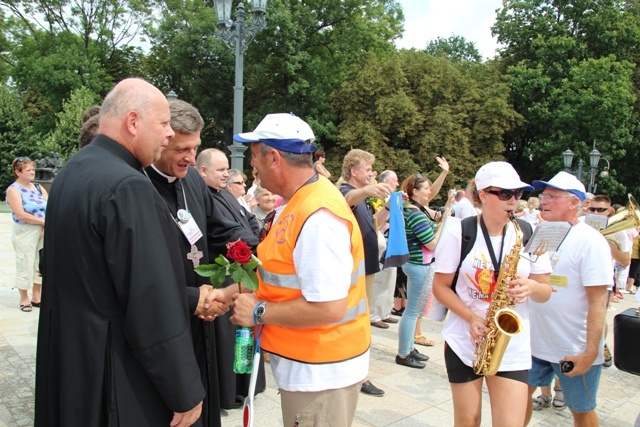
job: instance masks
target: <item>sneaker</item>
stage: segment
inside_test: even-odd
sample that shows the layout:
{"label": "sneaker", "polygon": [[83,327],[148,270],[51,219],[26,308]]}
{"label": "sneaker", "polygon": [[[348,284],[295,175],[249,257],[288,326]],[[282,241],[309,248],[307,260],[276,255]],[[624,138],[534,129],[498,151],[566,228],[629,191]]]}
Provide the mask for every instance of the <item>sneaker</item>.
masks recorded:
{"label": "sneaker", "polygon": [[418,350],[414,348],[410,353],[411,356],[415,359],[419,361],[425,362],[429,360],[429,356],[427,355],[421,354]]}
{"label": "sneaker", "polygon": [[378,397],[382,397],[385,393],[383,390],[377,387],[370,382],[372,381],[367,380],[362,384],[361,388],[361,392],[368,395]]}
{"label": "sneaker", "polygon": [[551,405],[551,397],[548,397],[543,395],[539,395],[539,396],[533,399],[532,400],[533,410],[541,410],[545,408],[549,408]]}
{"label": "sneaker", "polygon": [[604,360],[603,367],[611,367],[613,362],[612,361],[612,355],[606,343],[604,346],[604,353],[603,351],[604,356]]}
{"label": "sneaker", "polygon": [[422,369],[426,367],[426,364],[422,362],[417,360],[410,354],[407,357],[403,358],[398,355],[396,356],[395,360],[396,364],[405,366],[418,369]]}

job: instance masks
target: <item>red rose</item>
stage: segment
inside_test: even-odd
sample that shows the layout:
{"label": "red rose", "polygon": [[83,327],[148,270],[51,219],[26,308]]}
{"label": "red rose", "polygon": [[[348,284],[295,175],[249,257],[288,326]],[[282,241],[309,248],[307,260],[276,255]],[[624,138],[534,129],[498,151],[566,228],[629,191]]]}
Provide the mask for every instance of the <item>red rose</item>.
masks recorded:
{"label": "red rose", "polygon": [[245,264],[249,262],[252,258],[252,254],[251,249],[247,243],[243,241],[235,241],[237,242],[228,243],[227,246],[228,250],[226,256],[230,260],[237,262],[241,264]]}

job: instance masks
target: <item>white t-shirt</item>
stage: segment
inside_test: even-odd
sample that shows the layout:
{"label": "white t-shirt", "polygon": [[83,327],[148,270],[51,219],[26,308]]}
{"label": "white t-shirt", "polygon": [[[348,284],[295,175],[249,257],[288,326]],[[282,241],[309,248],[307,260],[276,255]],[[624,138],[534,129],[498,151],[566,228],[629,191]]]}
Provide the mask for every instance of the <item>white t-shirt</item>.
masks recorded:
{"label": "white t-shirt", "polygon": [[[612,239],[616,241],[620,244],[620,248],[621,252],[626,252],[631,253],[633,243],[633,239],[630,239],[629,235],[626,230],[622,230],[611,234],[606,238]],[[612,257],[612,274],[617,276],[620,272],[621,268]],[[586,224],[585,217],[581,217],[577,220],[582,223]],[[627,285],[625,279],[625,283],[618,282],[618,286],[621,288]],[[613,285],[612,283],[608,290],[613,290]]]}
{"label": "white t-shirt", "polygon": [[456,202],[452,207],[455,217],[459,219],[463,219],[470,216],[476,216],[477,212],[471,201],[467,198],[463,197],[460,201]]}
{"label": "white t-shirt", "polygon": [[[344,221],[338,218],[326,210],[320,210],[309,217],[301,231],[293,253],[296,273],[302,286],[302,293],[306,300],[312,302],[324,302],[342,299],[347,296],[350,287],[353,258],[350,251],[351,245],[350,235]],[[369,349],[363,355],[343,362],[323,364],[307,364],[272,355],[270,364],[278,388],[289,391],[317,391],[342,388],[362,380],[368,375],[369,359]],[[276,221],[284,207],[278,207],[276,215]]]}
{"label": "white t-shirt", "polygon": [[[475,313],[485,318],[495,283],[493,276],[494,267],[479,224],[475,243],[460,268],[459,275],[455,290],[460,299]],[[524,324],[522,332],[511,338],[498,371],[528,370],[531,366],[530,333],[528,303],[517,304],[515,310],[521,315]],[[454,217],[449,226],[445,227],[436,248],[435,261],[432,267],[436,273],[455,273],[460,259],[461,241],[461,222]],[[470,367],[475,359],[474,348],[471,339],[469,323],[451,311],[442,331],[442,335],[447,343],[463,362]],[[521,257],[518,263],[517,273],[526,277],[532,274],[546,274],[552,272],[548,256],[545,254],[537,258],[535,263],[528,261],[529,255],[521,252]],[[509,222],[504,240],[503,258],[509,253],[516,240],[514,226]],[[500,255],[502,236],[491,237],[491,241],[496,258]]]}
{"label": "white t-shirt", "polygon": [[[583,222],[578,222],[571,229],[557,251],[549,253],[553,270],[551,282],[552,292],[550,300],[542,304],[531,302],[530,307],[532,332],[531,336],[532,354],[539,359],[557,363],[565,357],[582,353],[586,350],[588,299],[584,286],[611,286],[613,278],[612,261],[610,247],[601,233]],[[603,342],[600,343],[598,356],[593,365],[603,364]]]}
{"label": "white t-shirt", "polygon": [[534,209],[526,208],[522,211],[524,212],[523,219],[529,223],[534,227],[538,226],[540,212],[538,209]]}

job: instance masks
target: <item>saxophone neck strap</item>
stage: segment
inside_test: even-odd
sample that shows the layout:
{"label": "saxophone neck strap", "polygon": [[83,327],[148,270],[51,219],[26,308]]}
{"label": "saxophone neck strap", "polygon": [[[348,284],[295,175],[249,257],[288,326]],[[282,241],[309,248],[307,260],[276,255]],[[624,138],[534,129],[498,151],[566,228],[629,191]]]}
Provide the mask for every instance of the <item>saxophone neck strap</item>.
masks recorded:
{"label": "saxophone neck strap", "polygon": [[499,258],[496,258],[491,239],[482,215],[480,217],[480,224],[481,228],[486,244],[494,269],[494,279],[497,280],[501,264],[500,262],[503,256],[504,242],[506,234],[507,229],[507,225],[506,223],[503,229],[500,249],[500,253]]}

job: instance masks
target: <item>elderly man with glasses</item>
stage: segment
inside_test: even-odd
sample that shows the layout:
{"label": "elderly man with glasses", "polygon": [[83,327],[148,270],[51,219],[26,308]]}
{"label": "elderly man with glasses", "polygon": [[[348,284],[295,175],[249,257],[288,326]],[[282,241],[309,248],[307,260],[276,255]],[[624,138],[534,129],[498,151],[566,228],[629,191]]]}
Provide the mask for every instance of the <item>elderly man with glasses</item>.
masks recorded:
{"label": "elderly man with glasses", "polygon": [[[529,372],[529,391],[532,396],[536,387],[549,386],[555,375],[559,378],[566,404],[571,411],[576,426],[597,426],[599,421],[596,412],[596,396],[603,363],[604,332],[607,298],[607,288],[613,284],[611,268],[603,267],[612,265],[611,250],[606,240],[599,231],[578,220],[585,194],[585,187],[575,176],[561,171],[549,181],[534,181],[533,186],[544,191],[540,197],[542,218],[546,221],[571,222],[572,227],[558,248],[549,253],[553,269],[551,279],[552,292],[550,300],[543,304],[530,301],[532,368]],[[529,399],[526,424],[531,419],[532,403]]]}

